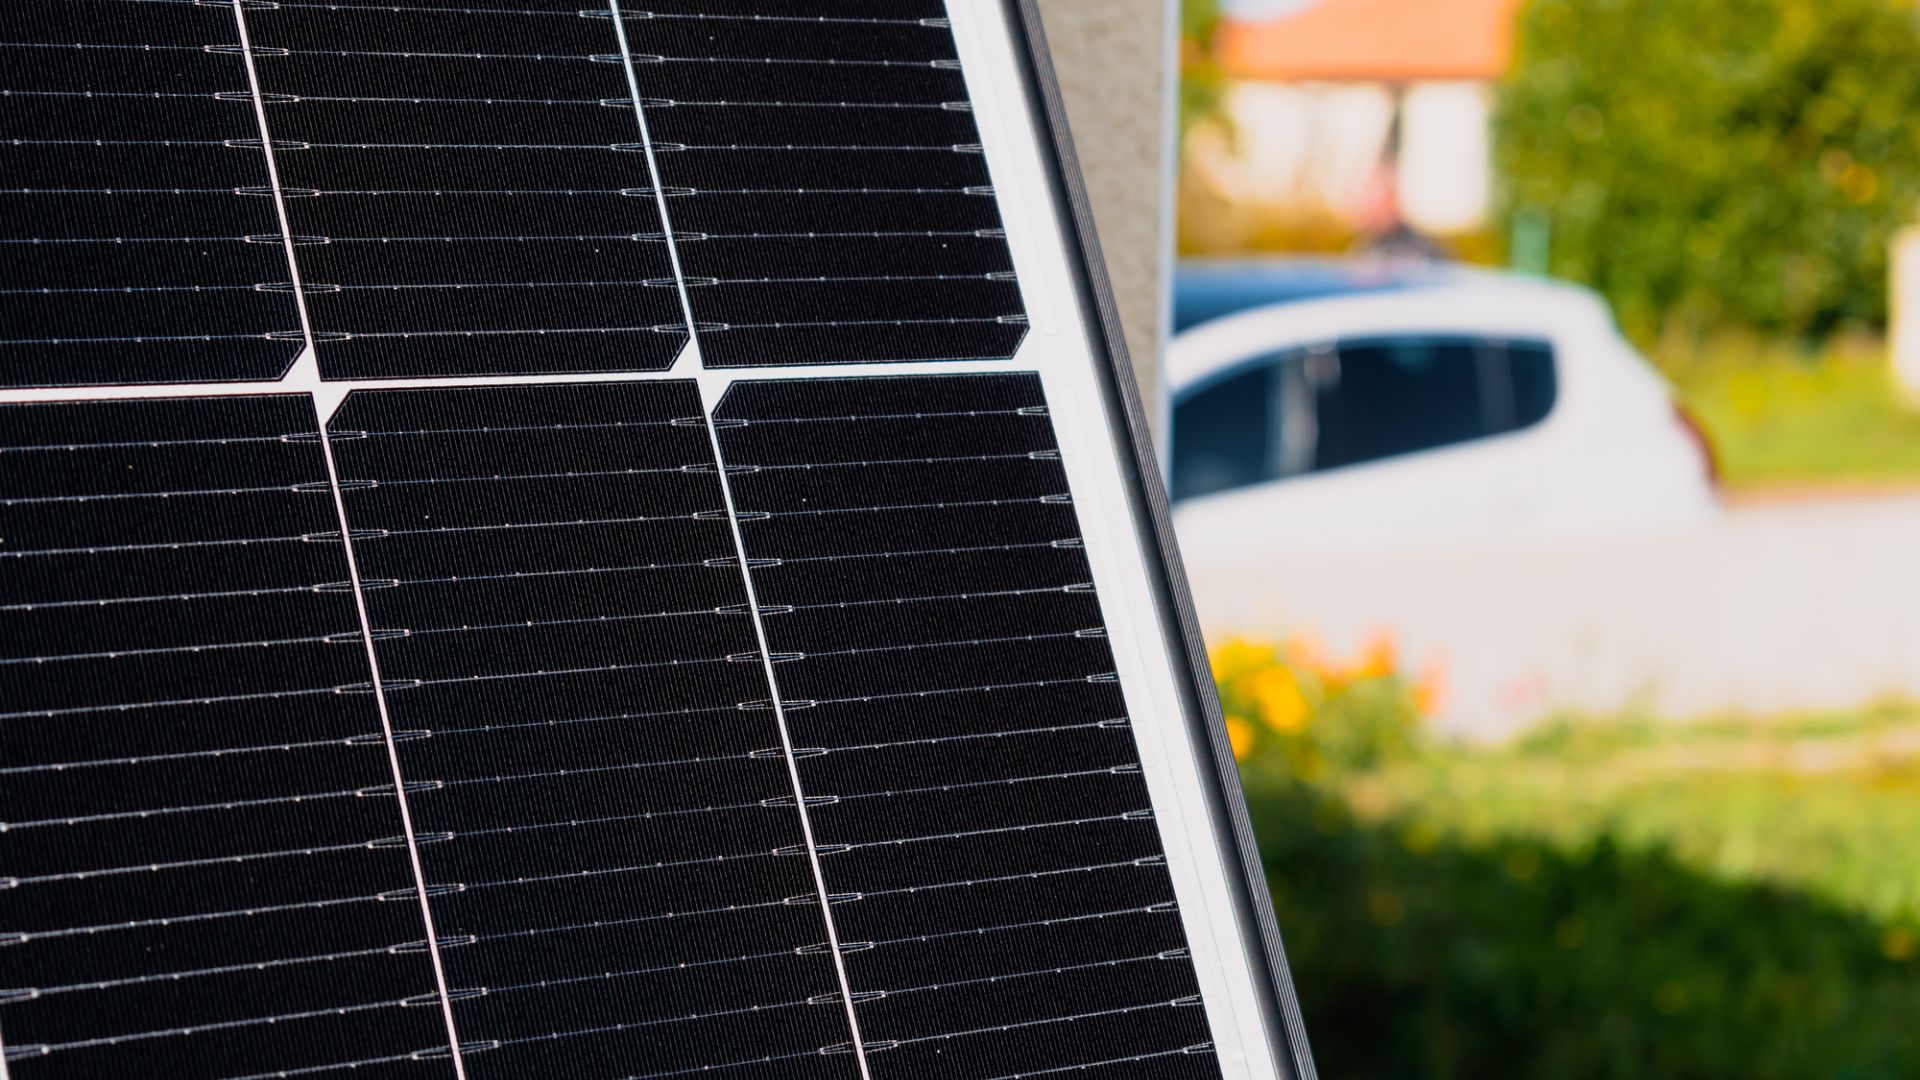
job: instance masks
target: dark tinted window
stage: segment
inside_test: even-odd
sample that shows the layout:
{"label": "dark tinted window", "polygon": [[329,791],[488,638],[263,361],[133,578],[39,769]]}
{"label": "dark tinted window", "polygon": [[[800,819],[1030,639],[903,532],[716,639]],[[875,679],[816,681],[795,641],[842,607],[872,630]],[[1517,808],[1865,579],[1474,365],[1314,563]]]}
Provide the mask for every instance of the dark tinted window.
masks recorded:
{"label": "dark tinted window", "polygon": [[1480,358],[1473,342],[1405,339],[1343,345],[1310,357],[1319,426],[1314,463],[1316,469],[1334,468],[1472,440],[1488,433]]}
{"label": "dark tinted window", "polygon": [[1461,443],[1517,430],[1541,421],[1551,410],[1558,387],[1551,347],[1544,342],[1462,337],[1355,338],[1313,350],[1284,350],[1256,359],[1229,376],[1182,397],[1175,406],[1172,487],[1176,500]]}
{"label": "dark tinted window", "polygon": [[1285,352],[1257,361],[1253,366],[1184,398],[1175,408],[1172,487],[1175,499],[1233,489],[1272,479],[1278,475],[1269,451],[1277,440],[1282,379],[1286,367],[1297,362],[1298,352]]}
{"label": "dark tinted window", "polygon": [[1552,348],[1544,342],[1517,341],[1508,343],[1506,350],[1513,381],[1513,422],[1510,430],[1519,430],[1544,420],[1551,411],[1557,395],[1557,377]]}

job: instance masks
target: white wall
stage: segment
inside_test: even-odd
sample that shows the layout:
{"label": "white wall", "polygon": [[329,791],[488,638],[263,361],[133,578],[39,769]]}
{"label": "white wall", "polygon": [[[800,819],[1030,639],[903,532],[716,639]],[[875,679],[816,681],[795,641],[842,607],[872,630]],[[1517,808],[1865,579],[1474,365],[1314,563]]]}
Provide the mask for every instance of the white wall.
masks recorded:
{"label": "white wall", "polygon": [[1403,130],[1398,176],[1403,212],[1409,223],[1424,232],[1442,235],[1469,232],[1484,226],[1491,194],[1490,93],[1484,85],[1467,82],[1421,83],[1408,89],[1403,106]]}
{"label": "white wall", "polygon": [[1225,102],[1233,126],[1231,143],[1209,164],[1212,177],[1223,193],[1234,199],[1304,213],[1324,213],[1344,218],[1353,214],[1378,163],[1391,126],[1393,102],[1386,88],[1374,84],[1310,85],[1248,82],[1232,87]]}
{"label": "white wall", "polygon": [[[1394,93],[1385,83],[1299,84],[1245,82],[1231,89],[1226,106],[1234,126],[1231,144],[1216,144],[1207,163],[1211,180],[1229,198],[1285,212],[1330,216],[1354,223],[1366,213],[1372,182],[1392,128]],[[1470,232],[1484,225],[1491,195],[1490,94],[1484,85],[1471,82],[1417,83],[1404,89],[1400,159],[1396,177],[1403,214],[1417,229],[1440,236]]]}

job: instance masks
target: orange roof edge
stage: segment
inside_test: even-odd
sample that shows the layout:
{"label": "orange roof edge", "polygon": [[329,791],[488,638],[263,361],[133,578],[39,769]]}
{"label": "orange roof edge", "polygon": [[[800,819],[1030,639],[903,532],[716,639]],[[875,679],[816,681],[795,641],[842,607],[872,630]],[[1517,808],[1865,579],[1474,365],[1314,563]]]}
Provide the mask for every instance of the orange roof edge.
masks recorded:
{"label": "orange roof edge", "polygon": [[1510,62],[1517,14],[1524,0],[1322,0],[1294,14],[1259,22],[1230,20],[1222,24],[1215,48],[1223,69],[1230,77],[1277,81],[1402,81],[1447,80],[1492,81],[1504,75]]}

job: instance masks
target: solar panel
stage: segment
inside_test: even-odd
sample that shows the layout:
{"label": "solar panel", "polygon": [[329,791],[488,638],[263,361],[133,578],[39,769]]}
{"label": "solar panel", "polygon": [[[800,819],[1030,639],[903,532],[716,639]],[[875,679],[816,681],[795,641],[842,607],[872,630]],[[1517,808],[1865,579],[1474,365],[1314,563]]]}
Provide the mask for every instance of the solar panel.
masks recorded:
{"label": "solar panel", "polygon": [[21,253],[0,275],[0,832],[0,1080],[109,1076],[810,1080],[1287,1079],[1312,1075],[1145,451],[1124,403],[1127,384],[1030,6],[1010,0],[587,0],[54,0],[17,20],[0,120],[20,171],[0,240]]}
{"label": "solar panel", "polygon": [[688,338],[639,122],[615,25],[580,6],[497,1],[465,4],[295,3],[265,5],[247,14],[321,371],[328,379],[656,370],[669,366]]}
{"label": "solar panel", "polygon": [[[697,388],[675,382],[384,391],[354,394],[331,424],[377,650],[403,772],[421,791],[409,796],[438,935],[462,943],[442,953],[469,1076],[587,1076],[598,1061],[644,1062],[656,1074],[713,1065],[729,1046],[792,1062],[846,1038],[826,929]],[[846,1075],[829,1067],[780,1075]]]}
{"label": "solar panel", "polygon": [[244,54],[232,9],[222,6],[62,0],[20,6],[11,13],[0,49],[7,72],[0,80],[0,160],[5,162],[5,235],[0,244],[0,387],[271,380],[280,377],[300,351],[300,327]]}
{"label": "solar panel", "polygon": [[718,4],[708,0],[651,0],[625,24],[677,247],[705,363],[715,367],[1011,357],[1025,334],[1026,318],[950,25],[940,0],[824,4],[816,0]]}
{"label": "solar panel", "polygon": [[397,1059],[447,1043],[438,1009],[406,1003],[437,1000],[387,753],[311,398],[278,396],[0,406],[0,532],[7,590],[0,614],[0,942],[0,1017],[13,1076],[233,1076],[326,1064],[348,1043],[359,1057]]}
{"label": "solar panel", "polygon": [[827,889],[850,900],[833,911],[842,939],[862,943],[846,962],[864,1039],[887,1049],[883,1068],[897,1075],[936,1075],[956,1053],[985,1075],[1039,1075],[1096,1061],[1132,1061],[1162,1077],[1219,1077],[1166,862],[1040,380],[1031,374],[738,382],[715,413],[741,527],[780,693],[806,794],[821,801],[813,828]]}

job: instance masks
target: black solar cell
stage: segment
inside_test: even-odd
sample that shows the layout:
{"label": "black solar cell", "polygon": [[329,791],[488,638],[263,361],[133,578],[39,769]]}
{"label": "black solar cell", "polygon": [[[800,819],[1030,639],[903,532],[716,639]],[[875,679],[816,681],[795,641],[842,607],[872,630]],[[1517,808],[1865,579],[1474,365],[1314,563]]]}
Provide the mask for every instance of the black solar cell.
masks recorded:
{"label": "black solar cell", "polygon": [[0,612],[0,1010],[14,1079],[284,1074],[332,1062],[390,1060],[394,1080],[445,1075],[407,1055],[447,1044],[387,752],[311,399],[302,396],[0,406],[0,574],[7,584]]}
{"label": "black solar cell", "polygon": [[683,1075],[754,1058],[772,1064],[733,1067],[727,1077],[856,1077],[852,1057],[819,1052],[847,1039],[847,1019],[809,857],[699,395],[691,381],[637,383],[355,392],[331,424],[392,718],[411,738],[399,743],[417,829],[439,935],[464,943],[443,952],[469,1077]]}
{"label": "black solar cell", "polygon": [[259,380],[278,379],[302,349],[298,315],[237,24],[230,6],[64,0],[10,6],[0,45],[0,173],[0,387]]}
{"label": "black solar cell", "polygon": [[1026,333],[1024,310],[944,5],[934,0],[880,4],[791,0],[751,4],[713,0],[660,0],[624,23],[705,365],[714,367],[1010,357]]}
{"label": "black solar cell", "polygon": [[1122,1058],[1153,1077],[1219,1076],[1128,717],[1038,376],[1011,374],[735,383],[714,416],[782,703],[798,754],[827,889],[854,898],[833,908],[853,994],[875,1077],[1039,1076]]}
{"label": "black solar cell", "polygon": [[524,3],[394,4],[350,3],[258,5],[246,11],[273,136],[323,377],[336,379],[658,370],[668,367],[687,341],[687,330],[627,71],[611,18],[595,18],[591,3],[550,5]]}

